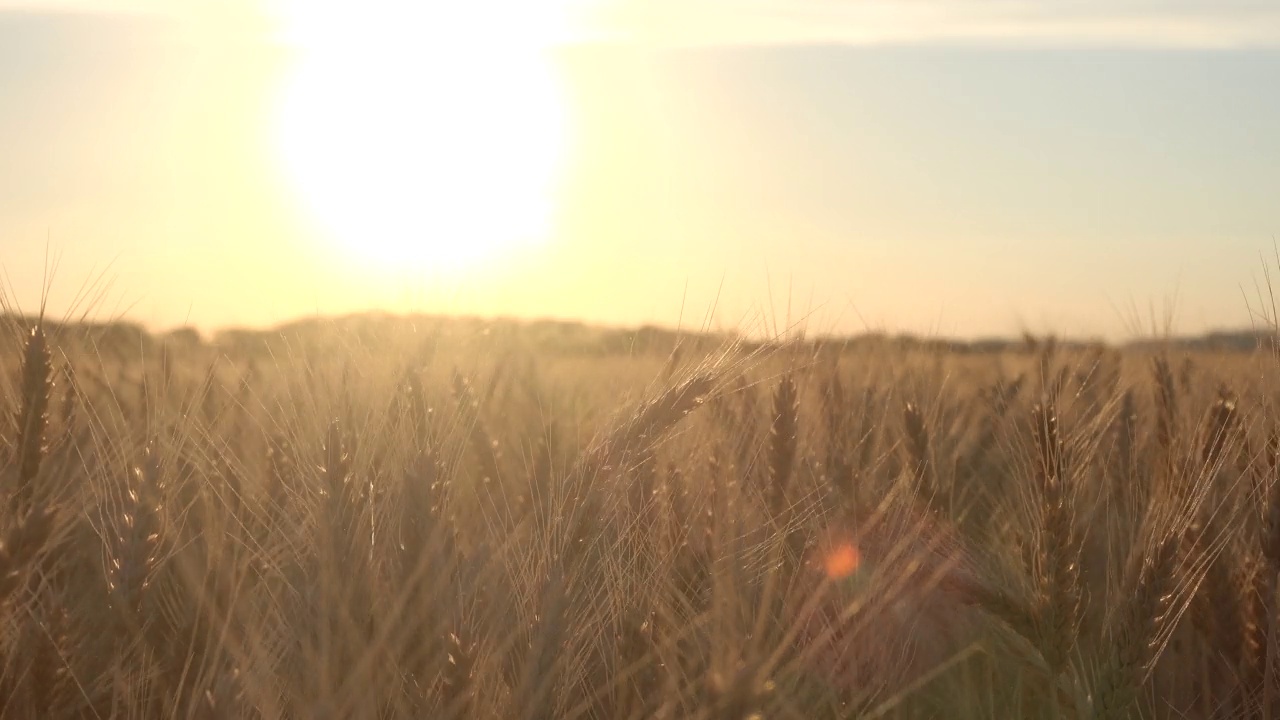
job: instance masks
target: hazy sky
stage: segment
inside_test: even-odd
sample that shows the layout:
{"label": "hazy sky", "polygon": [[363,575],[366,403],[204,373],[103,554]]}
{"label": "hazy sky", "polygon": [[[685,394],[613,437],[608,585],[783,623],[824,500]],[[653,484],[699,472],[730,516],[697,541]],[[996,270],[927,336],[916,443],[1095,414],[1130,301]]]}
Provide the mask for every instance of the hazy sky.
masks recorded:
{"label": "hazy sky", "polygon": [[939,0],[479,0],[410,11],[398,2],[191,2],[176,14],[168,1],[0,2],[0,263],[21,306],[36,304],[46,245],[60,260],[50,307],[56,316],[96,269],[115,281],[97,316],[119,313],[155,326],[266,324],[303,316],[374,308],[586,319],[593,322],[701,325],[715,303],[714,325],[729,327],[810,315],[813,330],[890,330],[969,336],[1042,330],[1123,337],[1135,318],[1176,298],[1178,331],[1249,324],[1247,301],[1280,235],[1280,5],[1269,1]]}

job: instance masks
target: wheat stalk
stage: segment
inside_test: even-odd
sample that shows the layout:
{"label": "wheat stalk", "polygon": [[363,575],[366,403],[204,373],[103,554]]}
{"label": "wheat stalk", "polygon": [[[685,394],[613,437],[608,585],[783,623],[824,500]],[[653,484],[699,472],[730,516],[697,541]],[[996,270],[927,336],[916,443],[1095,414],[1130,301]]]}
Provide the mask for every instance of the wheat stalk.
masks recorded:
{"label": "wheat stalk", "polygon": [[13,490],[11,506],[15,512],[26,512],[34,505],[36,492],[35,484],[46,450],[46,434],[49,417],[49,405],[53,388],[51,355],[43,328],[38,323],[30,330],[24,347],[20,390],[22,403],[16,417],[18,461],[17,485]]}
{"label": "wheat stalk", "polygon": [[1151,553],[1142,559],[1135,576],[1129,579],[1127,592],[1120,612],[1112,629],[1111,656],[1104,670],[1104,674],[1093,695],[1093,716],[1099,720],[1127,717],[1160,652],[1162,638],[1166,637],[1173,620],[1173,594],[1178,582],[1175,572],[1179,548],[1179,539],[1173,535],[1160,541]]}

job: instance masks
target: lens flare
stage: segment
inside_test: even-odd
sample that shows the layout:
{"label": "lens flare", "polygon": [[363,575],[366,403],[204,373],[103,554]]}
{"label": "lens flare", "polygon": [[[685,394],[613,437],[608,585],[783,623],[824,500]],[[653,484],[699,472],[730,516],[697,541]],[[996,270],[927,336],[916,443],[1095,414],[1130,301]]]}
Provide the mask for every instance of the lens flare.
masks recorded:
{"label": "lens flare", "polygon": [[812,546],[806,560],[813,594],[798,620],[803,628],[798,639],[807,668],[836,687],[873,692],[898,692],[946,665],[971,646],[987,618],[980,606],[984,599],[994,596],[989,579],[956,527],[949,520],[923,506],[908,502],[865,515],[835,519],[824,535]]}
{"label": "lens flare", "polygon": [[842,542],[831,549],[825,556],[823,560],[823,568],[828,579],[835,581],[847,579],[857,572],[861,563],[861,556],[857,547],[850,542]]}

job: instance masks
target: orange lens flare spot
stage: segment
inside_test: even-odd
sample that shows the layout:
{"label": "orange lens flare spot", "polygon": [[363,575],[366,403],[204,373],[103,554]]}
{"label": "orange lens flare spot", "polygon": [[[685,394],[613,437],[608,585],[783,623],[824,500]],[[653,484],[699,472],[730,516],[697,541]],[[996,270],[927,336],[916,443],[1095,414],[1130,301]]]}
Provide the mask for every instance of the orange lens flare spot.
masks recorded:
{"label": "orange lens flare spot", "polygon": [[826,556],[824,560],[824,567],[827,577],[833,580],[840,580],[850,577],[858,570],[861,558],[858,550],[852,543],[846,542],[834,547]]}

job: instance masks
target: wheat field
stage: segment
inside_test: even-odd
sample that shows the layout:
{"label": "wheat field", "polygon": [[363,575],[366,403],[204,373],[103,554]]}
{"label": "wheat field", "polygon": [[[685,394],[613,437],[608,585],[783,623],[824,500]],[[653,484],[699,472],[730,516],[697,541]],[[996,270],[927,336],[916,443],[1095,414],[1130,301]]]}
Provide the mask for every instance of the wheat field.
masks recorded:
{"label": "wheat field", "polygon": [[748,342],[710,335],[594,337],[541,326],[368,318],[225,336],[212,343],[187,332],[155,337],[124,325],[65,324],[11,314],[4,322],[2,488],[0,715],[7,718],[712,718],[1280,718],[1276,585],[1280,575],[1280,365],[1270,349],[1234,353],[1166,346],[1120,349],[1036,340],[989,353],[892,340]]}

